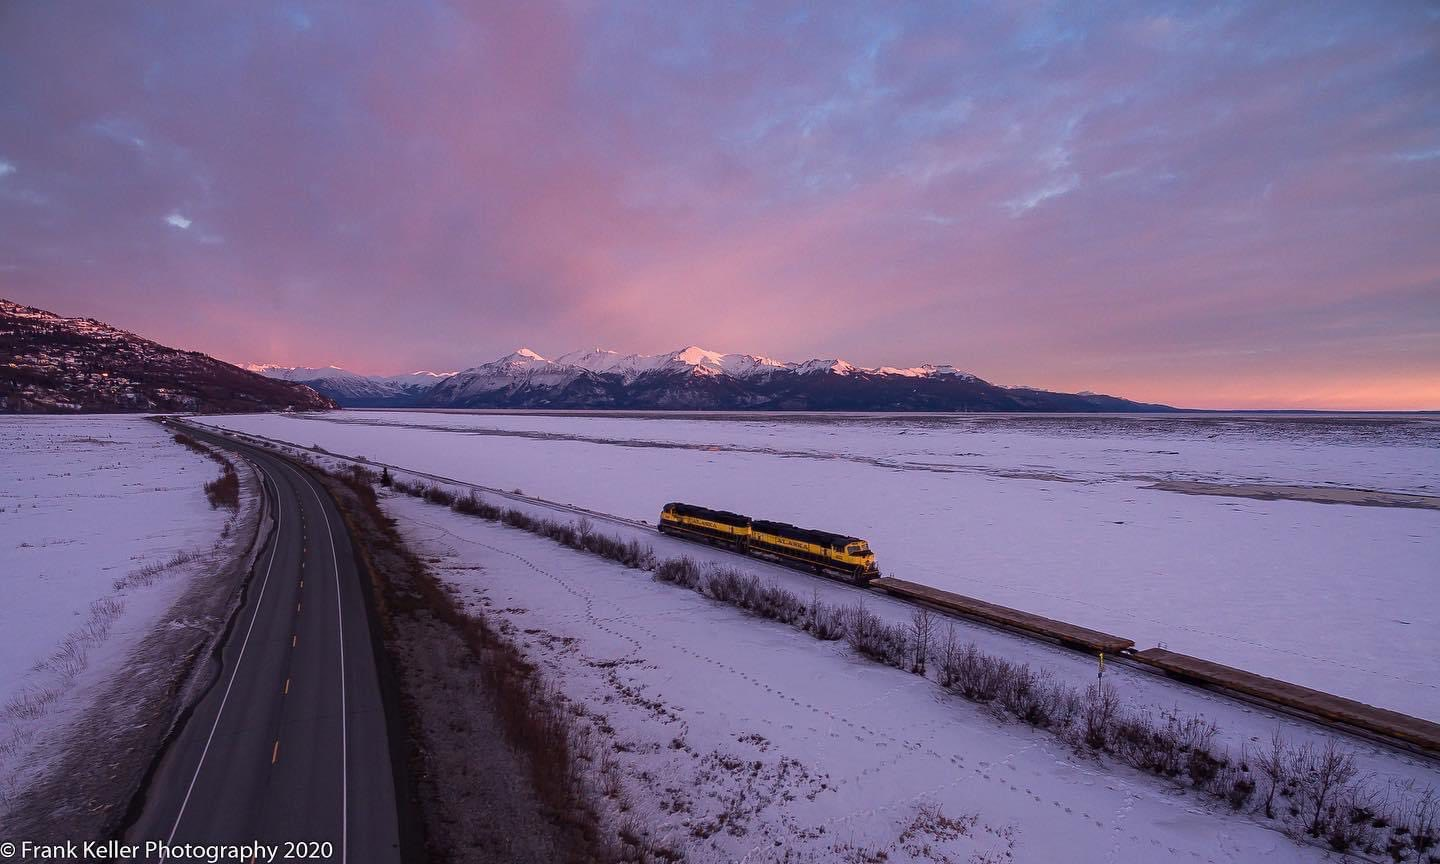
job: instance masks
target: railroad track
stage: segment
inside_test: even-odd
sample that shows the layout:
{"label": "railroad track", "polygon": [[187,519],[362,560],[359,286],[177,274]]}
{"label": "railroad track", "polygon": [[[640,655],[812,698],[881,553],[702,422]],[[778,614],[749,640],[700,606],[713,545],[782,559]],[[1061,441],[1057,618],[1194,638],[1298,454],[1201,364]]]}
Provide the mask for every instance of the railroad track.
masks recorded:
{"label": "railroad track", "polygon": [[[1426,721],[1206,661],[1155,649],[1139,651],[1129,647],[1115,651],[1105,648],[1105,660],[1265,709],[1440,763],[1440,725]],[[1087,633],[1094,632],[965,597],[957,598],[975,604],[980,615],[925,595],[949,593],[935,590],[898,592],[875,585],[861,586],[841,579],[819,576],[832,585],[914,606],[924,606],[989,630],[1021,636],[1071,650],[1094,654],[1095,645],[1066,638],[1062,631],[1027,625],[1026,618]],[[450,486],[464,488],[517,503],[541,507],[635,530],[660,533],[654,524],[482,484],[460,480],[389,463],[351,457],[249,433],[242,433],[198,423],[207,430],[263,444],[301,451],[372,469],[380,468]],[[773,567],[814,575],[808,570],[766,561],[717,544],[707,544],[709,548],[744,559],[751,566]],[[1019,616],[1015,622],[986,613],[982,606]],[[1282,698],[1266,698],[1267,687]]]}

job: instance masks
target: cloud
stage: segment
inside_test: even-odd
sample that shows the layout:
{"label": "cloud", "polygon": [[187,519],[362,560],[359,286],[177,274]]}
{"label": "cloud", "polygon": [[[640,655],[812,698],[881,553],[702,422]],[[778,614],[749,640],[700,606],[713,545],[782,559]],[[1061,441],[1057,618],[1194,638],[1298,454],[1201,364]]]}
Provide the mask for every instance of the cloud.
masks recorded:
{"label": "cloud", "polygon": [[1080,177],[1075,174],[1069,174],[1052,181],[1033,192],[1005,203],[1012,216],[1019,216],[1050,199],[1064,195],[1077,189],[1080,185]]}
{"label": "cloud", "polygon": [[164,221],[171,226],[184,230],[189,228],[192,224],[192,220],[177,212],[172,212],[166,216]]}
{"label": "cloud", "polygon": [[0,160],[0,179],[17,171],[16,167],[11,163],[4,160]]}

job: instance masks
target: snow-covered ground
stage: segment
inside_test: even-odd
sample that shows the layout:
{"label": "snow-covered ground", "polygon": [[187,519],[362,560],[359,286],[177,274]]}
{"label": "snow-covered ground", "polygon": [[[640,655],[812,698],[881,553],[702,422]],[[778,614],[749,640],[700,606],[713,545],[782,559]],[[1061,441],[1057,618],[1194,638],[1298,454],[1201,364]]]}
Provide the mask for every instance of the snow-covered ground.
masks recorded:
{"label": "snow-covered ground", "polygon": [[[993,717],[987,710],[942,692],[931,680],[860,659],[840,642],[820,642],[792,628],[767,621],[536,536],[392,493],[382,501],[409,541],[472,609],[501,620],[567,696],[584,707],[583,724],[591,730],[595,768],[612,761],[621,781],[611,792],[619,821],[628,818],[691,861],[1220,862],[1325,860],[1325,853],[1163,781],[1077,754],[1050,735]],[[1240,738],[1266,736],[1277,721],[1199,693],[1178,690],[1153,676],[1120,667],[1111,674],[1126,700],[1147,700],[1167,689],[1181,694],[1174,711],[1206,710]],[[1389,752],[1363,754],[1362,767],[1387,779],[1434,783],[1434,769]],[[1063,676],[1095,674],[1082,656],[1030,642],[1021,656]],[[831,602],[852,602],[856,595],[839,585],[757,563],[769,576],[799,591],[812,584]],[[1024,644],[1013,637],[965,628],[962,638],[980,637],[987,651]],[[886,617],[907,614],[899,602],[871,599],[872,608]],[[681,542],[659,537],[661,554],[673,554]],[[1284,723],[1291,740],[1315,733]]]}
{"label": "snow-covered ground", "polygon": [[220,473],[216,463],[175,443],[161,426],[134,416],[82,416],[78,417],[0,417],[0,655],[0,804],[43,755],[41,744],[87,705],[97,686],[121,670],[127,654],[143,639],[199,572],[205,572],[232,511],[209,507],[202,486]]}
{"label": "snow-covered ground", "polygon": [[1355,488],[1440,496],[1440,422],[1429,419],[729,415],[724,417],[346,411],[321,415],[245,415],[215,420],[225,427],[509,490],[652,522],[664,501],[682,500],[866,537],[887,573],[1129,637],[1142,647],[1164,642],[1167,647],[1429,718],[1440,718],[1440,597],[1432,588],[1440,559],[1440,511],[1185,494],[1146,488],[1162,480]]}

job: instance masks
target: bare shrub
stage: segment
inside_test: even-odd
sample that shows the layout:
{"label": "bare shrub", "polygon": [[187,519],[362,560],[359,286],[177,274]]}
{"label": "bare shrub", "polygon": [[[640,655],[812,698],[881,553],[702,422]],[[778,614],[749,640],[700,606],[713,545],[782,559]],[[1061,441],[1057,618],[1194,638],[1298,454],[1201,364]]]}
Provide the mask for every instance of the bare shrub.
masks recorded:
{"label": "bare shrub", "polygon": [[1102,682],[1089,686],[1080,713],[1082,724],[1082,741],[1094,750],[1104,750],[1107,746],[1112,725],[1120,709],[1121,701],[1118,693],[1109,682]]}
{"label": "bare shrub", "polygon": [[623,791],[623,784],[619,769],[619,765],[612,750],[606,748],[599,754],[598,771],[600,779],[600,791],[606,797],[612,799],[618,798]]}
{"label": "bare shrub", "polygon": [[1366,850],[1375,846],[1377,832],[1374,822],[1378,809],[1379,791],[1366,784],[1353,784],[1345,787],[1336,796],[1335,803],[1327,810],[1329,817],[1324,833],[1324,839],[1331,849],[1343,853],[1352,850]]}
{"label": "bare shrub", "polygon": [[954,622],[950,621],[947,625],[945,633],[937,651],[936,658],[938,666],[937,677],[940,686],[947,689],[952,689],[956,687],[958,681],[962,650],[958,640]]}
{"label": "bare shrub", "polygon": [[1267,818],[1275,818],[1274,801],[1277,793],[1288,785],[1291,761],[1289,755],[1289,748],[1279,724],[1273,731],[1268,747],[1257,752],[1255,759],[1256,767],[1266,782],[1265,793],[1263,801],[1264,811]]}
{"label": "bare shrub", "polygon": [[1206,787],[1206,791],[1225,800],[1234,811],[1243,811],[1256,791],[1257,785],[1256,779],[1250,770],[1248,750],[1242,750],[1242,755],[1238,764],[1231,763],[1221,766],[1216,775]]}
{"label": "bare shrub", "polygon": [[442,487],[437,484],[432,484],[423,490],[422,497],[428,502],[448,506],[453,505],[457,496],[451,491]]}
{"label": "bare shrub", "polygon": [[450,505],[455,512],[465,515],[476,516],[493,520],[498,519],[501,512],[499,508],[487,503],[473,492],[458,498]]}
{"label": "bare shrub", "polygon": [[818,589],[812,593],[812,600],[803,622],[803,628],[816,638],[825,641],[835,641],[845,637],[845,626],[843,610],[825,603],[819,599]]}
{"label": "bare shrub", "polygon": [[699,590],[702,574],[700,568],[693,559],[686,556],[678,558],[671,558],[660,562],[653,572],[653,578],[659,581],[666,582],[693,590]]}
{"label": "bare shrub", "polygon": [[1079,715],[1084,703],[1084,697],[1081,691],[1070,685],[1058,683],[1049,683],[1044,694],[1046,709],[1051,719],[1051,725],[1058,731],[1066,730],[1073,724]]}
{"label": "bare shrub", "polygon": [[738,572],[728,568],[713,568],[704,578],[702,585],[702,590],[705,595],[713,599],[723,602],[736,603],[744,591],[743,583],[745,578]]}
{"label": "bare shrub", "polygon": [[1423,793],[1415,800],[1401,818],[1401,824],[1405,829],[1418,856],[1430,853],[1440,841],[1440,801],[1433,787],[1427,787]]}
{"label": "bare shrub", "polygon": [[381,477],[371,470],[360,465],[349,465],[345,470],[345,472],[353,482],[370,486],[373,486],[381,482]]}
{"label": "bare shrub", "polygon": [[220,477],[204,484],[204,491],[212,509],[223,507],[233,510],[239,510],[239,478],[233,466],[227,462],[224,466]]}
{"label": "bare shrub", "polygon": [[988,704],[997,698],[1009,672],[1009,664],[1005,661],[980,652],[973,643],[967,643],[959,652],[952,670],[953,688],[958,690],[966,699]]}
{"label": "bare shrub", "polygon": [[1291,769],[1297,782],[1297,804],[1303,808],[1305,815],[1305,829],[1312,837],[1320,837],[1326,834],[1335,820],[1336,812],[1335,804],[1338,793],[1352,781],[1358,772],[1353,753],[1341,749],[1335,738],[1327,738],[1324,745],[1317,748],[1307,742],[1292,754]]}
{"label": "bare shrub", "polygon": [[854,650],[863,655],[898,668],[904,668],[909,654],[909,639],[903,625],[891,625],[865,607],[863,603],[844,607],[843,614],[846,640]]}
{"label": "bare shrub", "polygon": [[193,437],[185,433],[174,433],[173,438],[176,442],[197,453],[208,458],[214,458],[212,451]]}
{"label": "bare shrub", "polygon": [[423,486],[418,483],[396,478],[392,480],[391,487],[398,492],[416,497],[421,497],[423,490]]}
{"label": "bare shrub", "polygon": [[806,608],[802,601],[792,593],[771,581],[760,588],[758,612],[766,617],[790,625],[796,625],[806,615]]}
{"label": "bare shrub", "polygon": [[1048,727],[1053,720],[1050,711],[1051,701],[1046,698],[1048,691],[1052,689],[1048,679],[1033,672],[1026,663],[1016,666],[1010,665],[1002,677],[998,696],[1000,705],[1018,719],[1035,727]]}
{"label": "bare shrub", "polygon": [[929,608],[923,606],[912,613],[909,632],[912,649],[912,660],[910,671],[916,674],[925,675],[931,648],[931,641],[934,628],[934,617]]}

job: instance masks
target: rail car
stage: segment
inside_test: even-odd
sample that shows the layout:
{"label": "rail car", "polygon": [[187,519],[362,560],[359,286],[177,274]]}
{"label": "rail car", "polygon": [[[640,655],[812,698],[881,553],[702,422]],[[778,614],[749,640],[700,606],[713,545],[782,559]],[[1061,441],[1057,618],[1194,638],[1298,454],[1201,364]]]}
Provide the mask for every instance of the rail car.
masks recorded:
{"label": "rail car", "polygon": [[879,575],[874,554],[864,539],[772,521],[753,519],[745,515],[676,502],[664,505],[657,529],[662,533],[725,547],[752,556],[844,579],[865,586]]}

